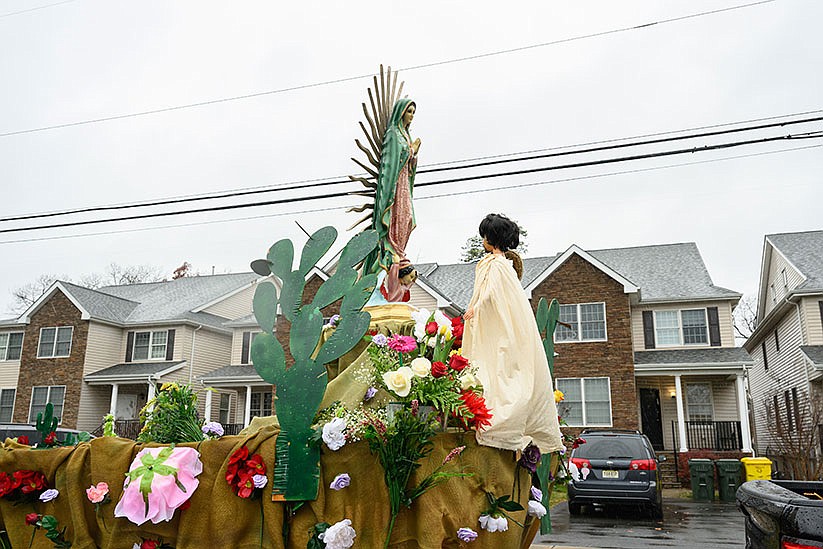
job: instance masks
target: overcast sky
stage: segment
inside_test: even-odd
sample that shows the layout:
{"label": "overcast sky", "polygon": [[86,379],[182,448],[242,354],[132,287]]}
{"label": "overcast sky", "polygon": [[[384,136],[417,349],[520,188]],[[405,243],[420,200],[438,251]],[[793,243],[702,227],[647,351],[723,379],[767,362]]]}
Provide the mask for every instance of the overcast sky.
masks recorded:
{"label": "overcast sky", "polygon": [[[42,9],[13,14],[54,1],[0,0],[0,134],[367,75],[383,63],[405,68],[603,32],[746,3],[742,0],[538,2],[258,2],[73,0]],[[540,149],[823,109],[822,39],[823,1],[778,0],[746,8],[521,51],[400,72],[407,92],[419,105],[411,134],[422,139],[420,165]],[[764,144],[690,155],[421,188],[416,193],[417,226],[407,251],[414,261],[457,262],[461,247],[487,212],[505,212],[528,229],[529,256],[554,255],[574,244],[590,249],[696,241],[715,283],[747,294],[756,290],[764,234],[821,229],[823,148],[725,160],[718,159],[822,144],[823,139]],[[0,216],[14,215],[270,185],[358,172],[349,157],[360,156],[354,145],[368,78],[157,114],[0,137],[0,171],[3,187]],[[297,214],[292,212],[360,203],[357,197],[69,228],[0,234],[0,316],[11,308],[11,290],[47,272],[73,277],[104,270],[109,263],[157,265],[169,274],[185,260],[203,274],[242,271],[280,237],[302,238],[295,219],[310,231],[330,223],[343,232],[357,217],[339,210]],[[822,129],[818,123],[640,149],[646,152]],[[575,180],[450,197],[430,196],[571,178]],[[508,168],[548,166],[572,159],[510,164]],[[572,157],[578,161],[628,154],[633,150]],[[304,195],[305,191],[259,195],[255,200]],[[28,242],[15,241],[91,233],[104,234]],[[650,168],[709,160],[719,161],[654,170]],[[442,178],[444,174],[420,174],[418,183]],[[24,225],[0,222],[0,230]],[[337,185],[312,192],[342,190]]]}

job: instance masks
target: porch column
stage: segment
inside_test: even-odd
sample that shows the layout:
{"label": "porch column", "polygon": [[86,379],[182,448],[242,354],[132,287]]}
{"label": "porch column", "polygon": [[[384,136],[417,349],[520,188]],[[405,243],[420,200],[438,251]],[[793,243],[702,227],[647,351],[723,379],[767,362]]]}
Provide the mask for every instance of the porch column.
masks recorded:
{"label": "porch column", "polygon": [[212,392],[209,387],[206,387],[205,393],[205,421],[207,422],[211,421],[212,394]]}
{"label": "porch column", "polygon": [[147,402],[152,400],[155,396],[155,385],[150,380],[148,383],[147,398]]}
{"label": "porch column", "polygon": [[688,451],[688,444],[686,431],[685,418],[681,380],[681,375],[674,375],[675,379],[676,401],[678,424],[679,452],[683,453]]}
{"label": "porch column", "polygon": [[116,415],[116,409],[118,397],[119,384],[115,383],[112,384],[111,392],[110,409],[109,413],[112,415]]}
{"label": "porch column", "polygon": [[741,432],[742,452],[749,452],[753,453],[749,421],[749,414],[746,395],[745,384],[745,377],[743,373],[736,376],[736,385],[738,400],[738,405],[740,425]]}
{"label": "porch column", "polygon": [[248,426],[250,422],[251,418],[251,406],[252,386],[247,384],[246,389],[246,395],[244,409],[244,426]]}

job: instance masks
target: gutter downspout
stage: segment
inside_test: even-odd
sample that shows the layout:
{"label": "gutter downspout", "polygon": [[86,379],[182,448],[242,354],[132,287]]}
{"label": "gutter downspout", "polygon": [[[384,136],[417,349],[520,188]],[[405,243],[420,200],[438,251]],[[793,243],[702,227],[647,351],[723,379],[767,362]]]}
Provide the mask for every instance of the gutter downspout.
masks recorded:
{"label": "gutter downspout", "polygon": [[188,383],[190,387],[193,381],[193,376],[194,356],[195,350],[196,334],[202,327],[202,325],[198,325],[198,327],[193,331],[191,347],[190,354]]}

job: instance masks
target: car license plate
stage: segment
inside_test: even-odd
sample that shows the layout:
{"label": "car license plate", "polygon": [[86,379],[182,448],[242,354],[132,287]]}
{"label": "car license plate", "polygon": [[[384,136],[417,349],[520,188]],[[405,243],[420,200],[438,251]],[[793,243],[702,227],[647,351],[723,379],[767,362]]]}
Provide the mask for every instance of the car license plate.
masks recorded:
{"label": "car license plate", "polygon": [[614,479],[620,478],[619,477],[619,472],[616,470],[603,470],[602,473],[602,477],[605,479],[609,478]]}

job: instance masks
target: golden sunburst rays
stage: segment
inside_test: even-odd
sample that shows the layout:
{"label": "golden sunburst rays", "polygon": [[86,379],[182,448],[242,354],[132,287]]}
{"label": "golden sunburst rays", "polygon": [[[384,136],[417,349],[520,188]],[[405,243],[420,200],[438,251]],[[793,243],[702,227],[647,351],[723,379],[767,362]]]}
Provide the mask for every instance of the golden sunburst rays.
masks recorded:
{"label": "golden sunburst rays", "polygon": [[377,74],[373,78],[373,86],[367,89],[369,106],[364,101],[361,105],[368,127],[360,120],[359,125],[365,137],[368,146],[364,145],[359,138],[354,140],[358,148],[365,156],[365,160],[351,159],[362,169],[366,172],[365,176],[349,176],[349,180],[361,183],[366,189],[349,193],[353,195],[369,197],[371,201],[360,206],[350,208],[346,211],[360,213],[369,210],[369,212],[352,225],[349,230],[371,220],[374,207],[375,192],[380,165],[382,144],[393,106],[402,93],[404,82],[400,82],[398,87],[398,72],[392,72],[391,66],[385,69],[381,63],[379,71],[379,81]]}

